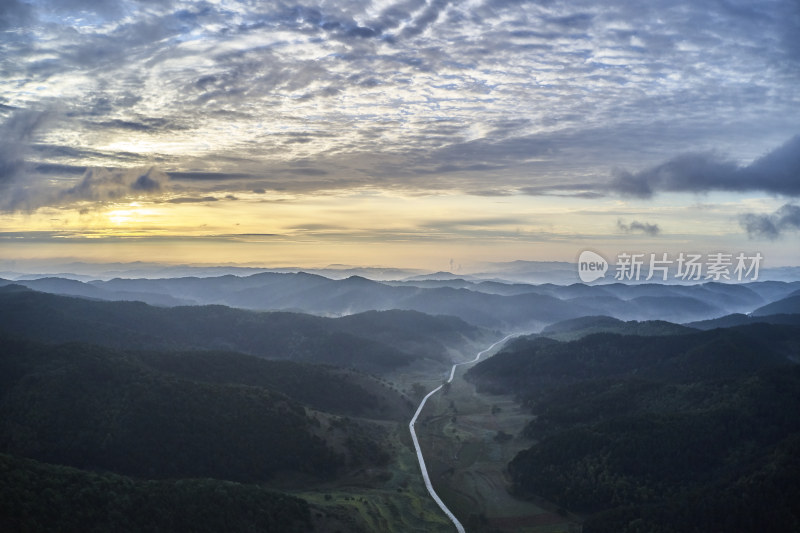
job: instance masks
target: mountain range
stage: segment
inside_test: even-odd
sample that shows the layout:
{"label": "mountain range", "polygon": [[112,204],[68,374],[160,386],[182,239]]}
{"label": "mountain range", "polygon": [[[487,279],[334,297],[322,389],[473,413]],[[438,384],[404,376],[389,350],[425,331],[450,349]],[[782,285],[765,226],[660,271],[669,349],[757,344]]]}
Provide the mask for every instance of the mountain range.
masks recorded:
{"label": "mountain range", "polygon": [[242,277],[235,276],[146,279],[118,279],[85,282],[62,278],[44,278],[18,281],[0,280],[0,285],[19,284],[38,291],[109,301],[140,301],[163,307],[214,304],[259,311],[291,311],[331,317],[343,316],[367,311],[408,310],[434,315],[454,316],[474,325],[494,329],[535,331],[555,322],[584,316],[603,315],[625,320],[663,320],[679,323],[712,319],[735,313],[758,313],[769,314],[797,312],[798,299],[784,301],[782,311],[761,308],[793,295],[800,289],[800,282],[779,282],[773,281],[727,284],[713,282],[691,285],[636,284],[570,285],[507,283],[461,279],[427,279],[397,282],[380,282],[357,276],[336,280],[309,273],[276,273],[268,272]]}

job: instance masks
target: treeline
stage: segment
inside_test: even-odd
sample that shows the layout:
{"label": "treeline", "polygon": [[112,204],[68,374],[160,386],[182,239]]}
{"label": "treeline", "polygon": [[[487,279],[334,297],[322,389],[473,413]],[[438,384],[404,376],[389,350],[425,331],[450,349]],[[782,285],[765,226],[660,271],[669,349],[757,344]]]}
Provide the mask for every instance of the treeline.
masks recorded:
{"label": "treeline", "polygon": [[575,340],[590,334],[601,333],[617,333],[625,335],[648,336],[660,336],[692,333],[693,328],[660,320],[638,321],[624,321],[611,317],[610,316],[587,316],[555,323],[544,327],[540,335],[562,341]]}
{"label": "treeline", "polygon": [[90,469],[108,470],[132,476],[151,478],[211,477],[239,481],[265,481],[279,470],[301,472],[330,478],[344,462],[320,437],[316,436],[303,406],[285,395],[264,388],[232,384],[213,384],[177,378],[154,371],[126,354],[87,344],[70,344],[50,346],[4,338],[0,343],[0,357],[4,384],[0,398],[0,450],[48,462]]}
{"label": "treeline", "polygon": [[[483,330],[451,317],[435,317],[409,311],[374,312],[338,319],[284,312],[256,312],[216,305],[165,308],[152,306],[139,302],[105,302],[36,292],[19,286],[0,287],[0,330],[43,341],[60,343],[74,341],[84,342],[125,350],[213,350],[234,351],[268,358],[327,364],[380,374],[394,370],[424,357],[443,363],[449,360],[445,345],[456,346],[470,342],[484,334]],[[398,322],[392,328],[386,326],[393,321]]]}
{"label": "treeline", "polygon": [[0,530],[32,533],[43,532],[83,533],[98,532],[217,532],[221,531],[296,533],[312,531],[312,511],[304,500],[271,491],[261,487],[211,479],[144,481],[109,473],[96,473],[0,454]]}
{"label": "treeline", "polygon": [[678,382],[733,377],[765,368],[790,364],[786,354],[796,353],[800,327],[765,324],[755,324],[733,328],[689,333],[681,335],[645,336],[598,333],[571,342],[561,342],[545,337],[533,336],[516,339],[502,352],[470,369],[466,375],[485,391],[502,393],[511,392],[520,396],[522,400],[528,400],[550,389],[589,379],[631,376]]}
{"label": "treeline", "polygon": [[[402,417],[407,407],[399,394],[375,378],[337,368],[276,361],[228,352],[124,352],[85,343],[46,344],[0,333],[0,531],[309,531],[340,523],[343,515],[325,519],[325,511],[315,511],[311,523],[306,502],[262,489],[261,484],[299,483],[304,487],[333,482],[356,469],[384,467],[394,454],[386,429],[356,416],[362,414],[391,421]],[[323,409],[329,402],[333,412]]]}
{"label": "treeline", "polygon": [[127,352],[130,356],[143,363],[148,367],[172,376],[207,383],[244,385],[265,388],[282,393],[309,407],[330,413],[348,416],[359,416],[377,419],[404,419],[410,416],[410,409],[401,395],[387,384],[368,374],[331,366],[280,360],[267,360],[258,357],[232,352],[205,351],[179,352]]}
{"label": "treeline", "polygon": [[517,455],[508,465],[514,489],[520,495],[536,494],[585,517],[584,532],[619,532],[798,531],[800,525],[800,367],[791,359],[799,354],[800,332],[796,327],[759,324],[744,327],[664,337],[594,335],[569,343],[537,338],[522,339],[469,372],[468,377],[487,390],[513,392],[531,408],[534,418],[525,431],[537,444]]}

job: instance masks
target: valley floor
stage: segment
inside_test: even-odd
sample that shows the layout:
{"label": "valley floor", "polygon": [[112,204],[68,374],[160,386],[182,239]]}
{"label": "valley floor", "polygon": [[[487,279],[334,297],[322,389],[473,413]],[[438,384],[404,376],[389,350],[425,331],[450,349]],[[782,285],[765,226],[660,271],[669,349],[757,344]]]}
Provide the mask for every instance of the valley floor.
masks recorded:
{"label": "valley floor", "polygon": [[460,378],[464,370],[459,369],[453,382],[429,400],[416,426],[430,475],[437,493],[470,532],[569,533],[581,530],[577,518],[546,503],[537,504],[512,497],[507,490],[509,483],[505,470],[506,465],[518,452],[533,444],[530,440],[518,436],[530,418],[530,414],[519,407],[510,396],[491,396],[475,392],[475,387]]}

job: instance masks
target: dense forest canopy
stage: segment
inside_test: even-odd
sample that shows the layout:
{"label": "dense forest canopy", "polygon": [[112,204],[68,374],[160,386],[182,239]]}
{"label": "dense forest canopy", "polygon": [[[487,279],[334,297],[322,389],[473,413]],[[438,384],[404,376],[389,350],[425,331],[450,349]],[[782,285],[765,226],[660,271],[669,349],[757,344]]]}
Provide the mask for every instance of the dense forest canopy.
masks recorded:
{"label": "dense forest canopy", "polygon": [[800,399],[800,327],[759,323],[726,329],[651,337],[603,333],[564,343],[543,337],[520,338],[489,360],[477,365],[466,374],[479,388],[500,393],[511,392],[527,405],[534,417],[524,432],[536,443],[516,456],[508,465],[515,492],[521,496],[538,495],[586,518],[583,531],[590,532],[785,531],[796,531],[800,525]]}

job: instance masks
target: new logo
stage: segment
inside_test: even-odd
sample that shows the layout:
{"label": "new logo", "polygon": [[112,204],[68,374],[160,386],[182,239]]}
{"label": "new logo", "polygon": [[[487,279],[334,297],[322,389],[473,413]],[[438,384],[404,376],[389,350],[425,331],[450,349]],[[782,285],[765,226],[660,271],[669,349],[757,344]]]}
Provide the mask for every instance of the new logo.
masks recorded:
{"label": "new logo", "polygon": [[585,249],[580,255],[578,262],[578,273],[580,278],[584,283],[588,283],[604,277],[608,269],[608,263],[603,257],[596,253]]}

